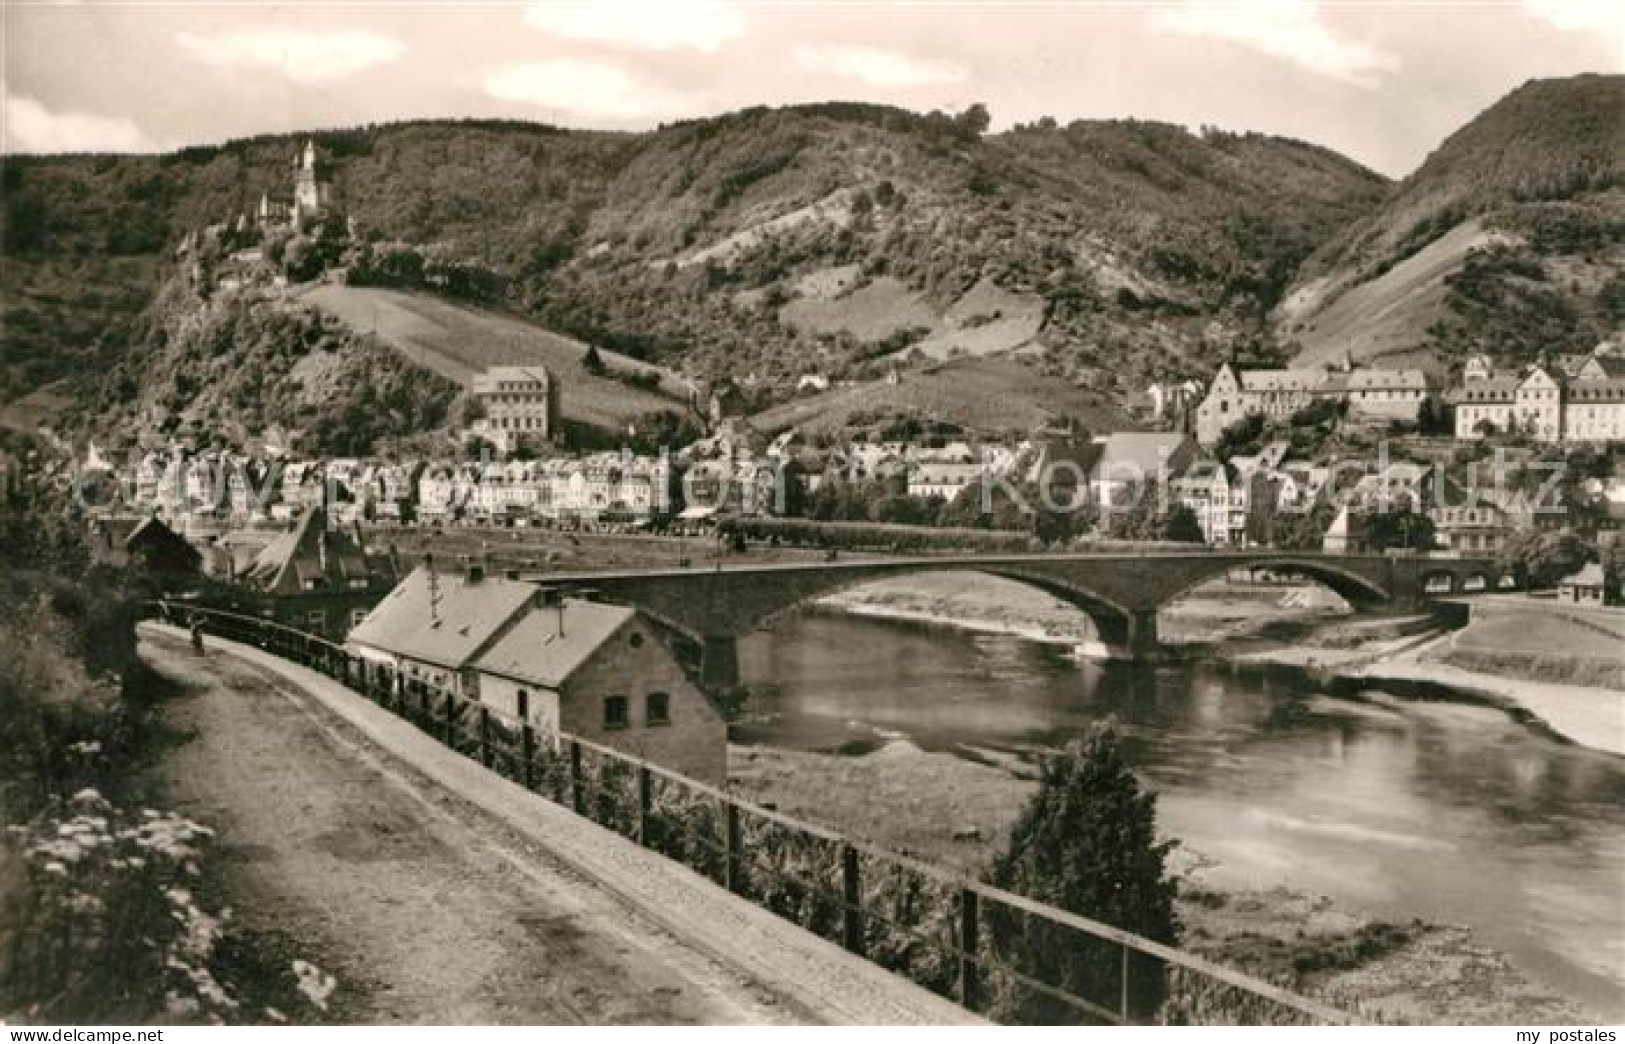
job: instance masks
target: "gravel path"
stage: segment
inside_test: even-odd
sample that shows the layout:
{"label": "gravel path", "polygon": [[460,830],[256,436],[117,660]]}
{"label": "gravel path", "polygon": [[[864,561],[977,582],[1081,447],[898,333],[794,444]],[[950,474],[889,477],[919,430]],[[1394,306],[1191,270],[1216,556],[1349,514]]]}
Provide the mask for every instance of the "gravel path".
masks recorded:
{"label": "gravel path", "polygon": [[804,1023],[903,1024],[971,1021],[970,1014],[726,893],[709,882],[455,755],[408,724],[317,673],[235,643],[209,638],[210,655],[199,661],[176,629],[143,623],[141,653],[158,669],[193,688],[166,711],[173,724],[196,735],[169,756],[163,769],[173,804],[219,828],[227,859],[228,901],[247,927],[291,939],[340,980],[337,1011],[352,1021],[392,1023]]}

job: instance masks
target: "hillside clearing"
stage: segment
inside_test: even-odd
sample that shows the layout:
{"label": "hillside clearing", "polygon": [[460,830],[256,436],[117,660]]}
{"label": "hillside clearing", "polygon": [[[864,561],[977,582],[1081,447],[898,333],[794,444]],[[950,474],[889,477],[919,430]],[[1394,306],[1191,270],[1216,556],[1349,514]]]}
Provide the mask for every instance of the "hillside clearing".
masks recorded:
{"label": "hillside clearing", "polygon": [[1103,395],[1004,358],[959,359],[937,366],[904,374],[895,386],[882,381],[842,388],[787,403],[754,416],[753,423],[760,431],[773,432],[793,427],[808,433],[835,432],[848,425],[902,413],[953,422],[975,432],[1030,431],[1062,416],[1075,417],[1085,426],[1096,431],[1129,430],[1136,426],[1123,412]]}
{"label": "hillside clearing", "polygon": [[[1294,364],[1301,366],[1333,365],[1340,362],[1345,351],[1356,363],[1385,359],[1391,364],[1404,364],[1396,357],[1419,350],[1429,328],[1444,314],[1447,293],[1446,278],[1460,269],[1469,252],[1503,239],[1476,219],[1467,221],[1377,278],[1344,289],[1339,296],[1291,326],[1288,334],[1304,345]],[[1313,284],[1299,290],[1283,307],[1283,314],[1302,313],[1313,307],[1312,299],[1331,289],[1323,284]]]}
{"label": "hillside clearing", "polygon": [[657,388],[637,388],[613,377],[590,375],[582,365],[587,345],[526,322],[428,296],[387,289],[328,284],[306,291],[301,300],[363,333],[374,334],[415,363],[465,385],[473,373],[498,364],[541,364],[562,382],[561,413],[565,419],[616,431],[645,413],[684,408],[690,396],[690,386],[677,375],[604,349],[598,352],[610,374],[653,373],[659,378]]}

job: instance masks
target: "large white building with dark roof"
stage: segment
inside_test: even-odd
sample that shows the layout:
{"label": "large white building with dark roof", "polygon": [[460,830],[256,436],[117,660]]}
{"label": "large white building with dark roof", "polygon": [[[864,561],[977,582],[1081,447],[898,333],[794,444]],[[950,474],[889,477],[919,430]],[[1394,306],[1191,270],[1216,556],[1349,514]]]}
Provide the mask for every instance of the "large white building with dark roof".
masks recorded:
{"label": "large white building with dark roof", "polygon": [[1195,434],[1202,446],[1216,445],[1226,429],[1246,417],[1257,415],[1282,420],[1321,400],[1347,404],[1348,416],[1355,420],[1417,422],[1432,389],[1427,375],[1419,369],[1356,368],[1329,370],[1295,368],[1242,370],[1228,362],[1221,366],[1196,412]]}
{"label": "large white building with dark roof", "polygon": [[1567,367],[1537,365],[1521,372],[1496,373],[1482,363],[1450,394],[1456,438],[1475,439],[1493,434],[1520,433],[1544,442],[1589,443],[1625,441],[1625,377],[1613,375],[1625,360],[1598,354],[1582,362],[1570,361]]}

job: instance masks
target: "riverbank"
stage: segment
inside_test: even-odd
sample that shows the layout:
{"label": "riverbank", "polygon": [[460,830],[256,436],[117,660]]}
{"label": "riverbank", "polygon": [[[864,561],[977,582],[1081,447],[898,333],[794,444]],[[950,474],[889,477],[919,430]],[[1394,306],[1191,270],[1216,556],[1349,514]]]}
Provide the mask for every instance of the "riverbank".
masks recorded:
{"label": "riverbank", "polygon": [[1351,672],[1349,677],[1365,680],[1380,688],[1385,682],[1424,682],[1480,696],[1514,714],[1528,715],[1564,739],[1600,751],[1625,757],[1625,693],[1613,689],[1520,679],[1468,670],[1433,658],[1448,649],[1453,636],[1445,635],[1428,644],[1365,665]]}
{"label": "riverbank", "polygon": [[[1096,638],[1091,622],[1078,608],[1026,585],[994,577],[972,573],[944,573],[895,578],[829,596],[814,603],[822,609],[854,615],[928,623],[1070,646],[1082,645]],[[1296,631],[1339,618],[1348,611],[1337,597],[1312,584],[1220,583],[1203,586],[1164,611],[1161,617],[1162,640],[1171,643],[1207,643]]]}
{"label": "riverbank", "polygon": [[[1607,753],[1625,755],[1625,692],[1603,686],[1568,683],[1568,677],[1596,677],[1596,662],[1625,638],[1600,634],[1596,626],[1558,618],[1541,605],[1521,614],[1501,610],[1493,624],[1476,623],[1455,634],[1442,634],[1426,615],[1380,620],[1350,620],[1341,601],[1315,584],[1293,585],[1217,582],[1196,590],[1161,614],[1162,638],[1166,643],[1200,645],[1207,656],[1244,665],[1273,665],[1311,670],[1326,680],[1435,685],[1487,702],[1572,742]],[[1060,645],[1084,647],[1093,637],[1092,627],[1075,607],[1026,586],[976,574],[928,574],[875,584],[819,600],[818,608],[859,616],[933,624]],[[1531,664],[1560,676],[1551,680],[1531,676]],[[1540,653],[1517,646],[1518,640],[1537,643]],[[1518,666],[1500,666],[1495,656],[1510,657]]]}
{"label": "riverbank", "polygon": [[[1557,1023],[1586,1021],[1588,1016],[1575,1005],[1522,974],[1505,955],[1480,943],[1466,927],[1422,922],[1394,923],[1339,905],[1326,896],[1285,888],[1238,889],[1218,887],[1210,879],[1222,865],[1202,853],[1181,847],[1174,858],[1181,885],[1178,912],[1184,928],[1183,945],[1196,952],[1344,1005],[1356,1005],[1394,1022],[1508,1024],[1518,1020]],[[978,874],[1005,842],[1011,825],[1036,788],[1036,769],[1029,753],[963,748],[954,753],[925,751],[907,741],[894,740],[863,756],[842,756],[758,746],[735,746],[730,751],[731,781],[742,794],[798,817],[823,824],[892,849]]]}
{"label": "riverbank", "polygon": [[[1479,651],[1492,636],[1480,635],[1480,624],[1456,632],[1376,637],[1351,645],[1322,643],[1323,635],[1312,635],[1293,645],[1227,653],[1224,658],[1242,665],[1276,665],[1310,669],[1327,682],[1360,682],[1375,688],[1433,686],[1497,706],[1516,718],[1545,729],[1567,741],[1610,754],[1625,755],[1625,692],[1612,688],[1531,677],[1527,669],[1512,674],[1470,669],[1465,664],[1493,666],[1501,661]],[[1558,667],[1577,665],[1577,676],[1592,677],[1594,657],[1565,654],[1564,649],[1587,649],[1598,637],[1579,625],[1559,634],[1553,619],[1532,614],[1523,624],[1545,650],[1543,661],[1562,677],[1572,676]],[[1516,647],[1515,632],[1521,621],[1497,620],[1496,630],[1504,652],[1495,655],[1527,668],[1533,655]]]}

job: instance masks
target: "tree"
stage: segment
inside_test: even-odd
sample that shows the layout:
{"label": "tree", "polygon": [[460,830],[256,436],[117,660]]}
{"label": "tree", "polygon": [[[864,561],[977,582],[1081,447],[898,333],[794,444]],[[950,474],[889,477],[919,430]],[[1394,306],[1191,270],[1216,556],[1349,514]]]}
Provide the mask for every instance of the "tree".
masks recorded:
{"label": "tree", "polygon": [[973,104],[955,117],[954,122],[957,128],[963,132],[967,137],[977,137],[985,133],[989,128],[991,121],[990,113],[985,104],[979,102]]}
{"label": "tree", "polygon": [[1321,550],[1325,533],[1338,512],[1332,504],[1321,502],[1306,510],[1276,512],[1272,522],[1273,545],[1284,550]]}
{"label": "tree", "polygon": [[1226,461],[1232,456],[1257,452],[1262,444],[1265,435],[1266,419],[1262,414],[1252,413],[1245,416],[1225,428],[1213,450],[1215,457],[1222,461]]}
{"label": "tree", "polygon": [[583,368],[590,374],[601,377],[606,371],[606,367],[595,345],[589,345],[582,361]]}
{"label": "tree", "polygon": [[1185,504],[1177,504],[1162,518],[1162,538],[1169,541],[1199,543],[1205,540],[1199,521],[1192,509]]}
{"label": "tree", "polygon": [[[1013,828],[1007,850],[996,858],[988,876],[994,885],[1165,944],[1177,942],[1178,924],[1173,905],[1177,888],[1164,863],[1175,842],[1157,842],[1155,795],[1143,792],[1121,755],[1118,738],[1111,724],[1096,724],[1085,738],[1043,758],[1040,786]],[[1121,952],[1117,944],[1093,944],[1079,933],[996,907],[989,923],[998,958],[1018,970],[1088,1000],[1115,1008],[1121,985]],[[997,1021],[1018,1024],[1074,1023],[1084,1013],[1069,1004],[1004,980],[997,980],[990,1012]],[[1152,959],[1131,959],[1129,1004],[1131,1016],[1144,1020],[1155,1013],[1164,996],[1161,966]]]}
{"label": "tree", "polygon": [[1435,524],[1424,514],[1414,511],[1408,504],[1392,510],[1358,515],[1359,532],[1356,538],[1357,546],[1379,552],[1391,549],[1431,550],[1436,547]]}
{"label": "tree", "polygon": [[1504,544],[1498,556],[1499,567],[1515,574],[1520,579],[1520,585],[1535,588],[1549,588],[1581,568],[1592,556],[1592,549],[1573,531],[1544,531],[1525,529],[1517,532]]}

